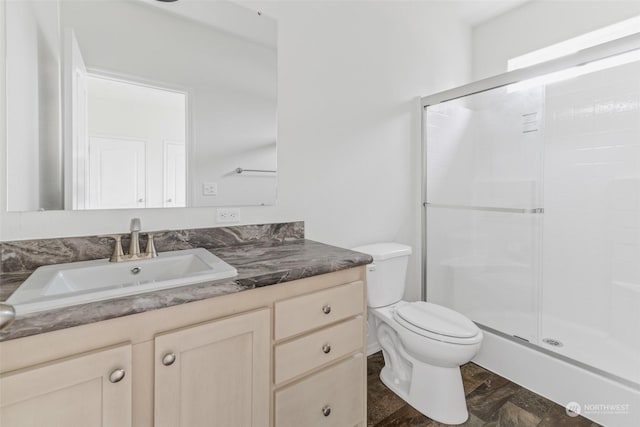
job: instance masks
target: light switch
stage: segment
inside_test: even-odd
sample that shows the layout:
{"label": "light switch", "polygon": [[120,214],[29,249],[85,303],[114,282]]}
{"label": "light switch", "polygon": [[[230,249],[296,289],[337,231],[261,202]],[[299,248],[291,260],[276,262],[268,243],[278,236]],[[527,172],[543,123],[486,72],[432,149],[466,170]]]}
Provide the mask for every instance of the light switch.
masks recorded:
{"label": "light switch", "polygon": [[203,183],[202,191],[204,196],[217,196],[218,191],[217,184],[218,183]]}

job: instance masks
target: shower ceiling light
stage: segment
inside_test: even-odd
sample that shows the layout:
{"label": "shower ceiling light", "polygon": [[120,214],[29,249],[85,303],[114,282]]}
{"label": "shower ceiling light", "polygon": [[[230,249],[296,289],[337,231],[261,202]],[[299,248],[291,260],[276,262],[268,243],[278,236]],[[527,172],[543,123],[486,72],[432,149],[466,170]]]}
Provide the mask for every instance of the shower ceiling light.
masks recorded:
{"label": "shower ceiling light", "polygon": [[640,14],[638,16],[613,24],[549,46],[531,52],[508,60],[507,71],[523,68],[575,53],[581,50],[601,44],[640,32]]}
{"label": "shower ceiling light", "polygon": [[640,61],[640,48],[629,52],[606,58],[594,61],[578,66],[540,76],[509,85],[506,90],[510,93],[516,91],[542,86],[577,77],[595,72],[638,61]]}

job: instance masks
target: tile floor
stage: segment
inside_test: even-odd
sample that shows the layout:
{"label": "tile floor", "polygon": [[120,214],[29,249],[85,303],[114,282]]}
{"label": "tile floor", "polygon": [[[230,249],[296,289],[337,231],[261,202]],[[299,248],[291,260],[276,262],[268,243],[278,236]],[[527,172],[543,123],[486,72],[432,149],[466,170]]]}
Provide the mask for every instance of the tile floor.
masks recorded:
{"label": "tile floor", "polygon": [[[469,363],[461,367],[467,403],[470,415],[464,426],[483,427],[597,427],[600,426],[583,417],[568,417],[563,407],[509,381],[473,363]],[[385,387],[379,378],[379,373],[384,364],[382,354],[378,352],[368,357],[368,427],[405,426],[434,427],[444,425],[428,418],[418,412]]]}

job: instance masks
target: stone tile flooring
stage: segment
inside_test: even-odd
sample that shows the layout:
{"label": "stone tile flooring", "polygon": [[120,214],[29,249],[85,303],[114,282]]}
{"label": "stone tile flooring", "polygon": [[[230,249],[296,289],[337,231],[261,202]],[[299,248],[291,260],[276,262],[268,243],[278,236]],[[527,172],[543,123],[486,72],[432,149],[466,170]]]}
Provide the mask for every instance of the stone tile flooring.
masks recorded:
{"label": "stone tile flooring", "polygon": [[[485,427],[598,427],[599,425],[583,417],[568,417],[563,407],[507,380],[473,363],[469,363],[461,367],[468,408],[470,415],[464,426]],[[382,353],[378,352],[368,357],[368,426],[382,427],[391,426],[406,426],[435,427],[444,425],[426,417],[407,404],[387,388],[379,378],[379,373],[384,364]]]}

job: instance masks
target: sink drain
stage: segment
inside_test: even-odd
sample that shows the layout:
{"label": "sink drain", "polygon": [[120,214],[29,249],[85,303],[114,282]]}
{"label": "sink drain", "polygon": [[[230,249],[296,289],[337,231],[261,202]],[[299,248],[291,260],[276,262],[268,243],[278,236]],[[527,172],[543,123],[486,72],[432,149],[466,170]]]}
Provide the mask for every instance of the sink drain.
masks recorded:
{"label": "sink drain", "polygon": [[564,344],[560,341],[550,338],[544,338],[542,341],[547,344],[556,347],[562,347],[563,345]]}

